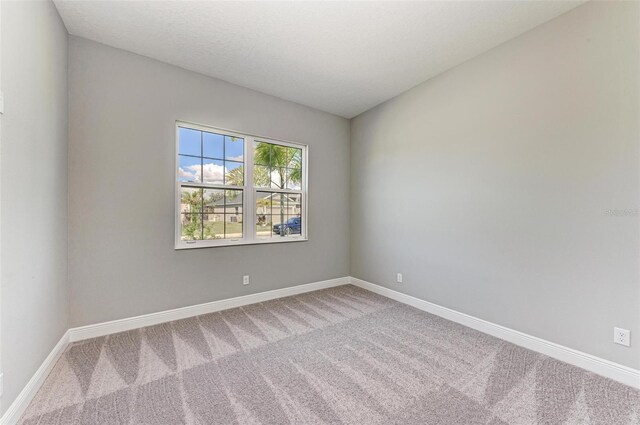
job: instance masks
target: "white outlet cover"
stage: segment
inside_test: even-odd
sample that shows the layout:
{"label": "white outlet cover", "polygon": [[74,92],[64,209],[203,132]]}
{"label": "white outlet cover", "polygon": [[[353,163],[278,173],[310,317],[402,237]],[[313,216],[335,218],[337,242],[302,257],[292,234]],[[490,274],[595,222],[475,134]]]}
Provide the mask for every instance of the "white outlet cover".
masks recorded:
{"label": "white outlet cover", "polygon": [[403,282],[403,278],[402,273],[397,273],[397,283],[401,283]]}
{"label": "white outlet cover", "polygon": [[628,347],[630,346],[630,331],[625,329],[614,327],[614,343],[622,345]]}
{"label": "white outlet cover", "polygon": [[244,277],[243,275],[243,285],[248,285],[250,283],[250,279],[249,275],[245,275]]}

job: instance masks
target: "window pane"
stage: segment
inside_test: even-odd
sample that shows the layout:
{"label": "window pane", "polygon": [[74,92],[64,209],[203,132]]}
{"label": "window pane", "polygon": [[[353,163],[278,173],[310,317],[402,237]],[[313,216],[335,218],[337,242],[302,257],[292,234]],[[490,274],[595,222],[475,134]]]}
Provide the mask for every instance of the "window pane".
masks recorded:
{"label": "window pane", "polygon": [[286,211],[288,215],[301,215],[301,194],[286,194],[287,200]]}
{"label": "window pane", "polygon": [[285,205],[284,204],[282,199],[282,195],[279,193],[272,193],[270,194],[272,209],[271,213],[274,215],[287,214],[284,210]]}
{"label": "window pane", "polygon": [[197,188],[181,187],[181,202],[180,213],[200,213],[202,210],[202,189]]}
{"label": "window pane", "polygon": [[242,162],[244,159],[244,139],[236,137],[229,136],[225,136],[225,159],[229,160]]}
{"label": "window pane", "polygon": [[260,238],[271,237],[272,233],[272,226],[271,215],[259,214],[257,216],[256,231],[256,235]]}
{"label": "window pane", "polygon": [[264,165],[268,166],[270,163],[271,148],[271,144],[264,142],[254,142],[254,164],[259,165]]}
{"label": "window pane", "polygon": [[287,150],[287,167],[290,168],[298,169],[302,168],[302,150],[297,148],[293,148],[289,147]]}
{"label": "window pane", "polygon": [[225,239],[235,239],[243,237],[243,225],[242,214],[225,214]]}
{"label": "window pane", "polygon": [[201,214],[181,214],[181,240],[198,240],[202,239],[202,218]]}
{"label": "window pane", "polygon": [[301,169],[286,169],[286,188],[293,190],[301,190],[301,181],[302,177],[301,173]]}
{"label": "window pane", "polygon": [[267,192],[257,192],[256,209],[256,215],[271,215],[271,193]]}
{"label": "window pane", "polygon": [[272,216],[272,237],[283,237],[288,235],[287,226],[287,215],[282,213],[285,211],[280,211],[276,214],[274,209],[274,213]]}
{"label": "window pane", "polygon": [[254,185],[257,187],[270,187],[270,169],[266,166],[256,165],[254,168]]}
{"label": "window pane", "polygon": [[223,184],[224,172],[225,174],[224,162],[221,160],[215,160],[204,158],[203,161],[203,170],[204,178],[202,182],[212,184]]}
{"label": "window pane", "polygon": [[180,127],[178,135],[179,141],[179,154],[197,156],[201,156],[201,132],[196,130],[189,129]]}
{"label": "window pane", "polygon": [[294,215],[296,216],[288,216],[287,218],[285,231],[285,235],[301,235],[302,229],[302,222],[300,216]]}
{"label": "window pane", "polygon": [[179,155],[178,181],[185,182],[200,182],[201,172],[201,159],[192,157]]}
{"label": "window pane", "polygon": [[287,147],[273,144],[271,147],[271,158],[270,165],[275,168],[282,168],[287,166]]}
{"label": "window pane", "polygon": [[223,213],[224,205],[224,190],[220,189],[204,189],[204,197],[203,201],[204,207],[204,213]]}
{"label": "window pane", "polygon": [[204,239],[208,240],[217,239],[224,239],[224,214],[209,214],[205,216],[203,227]]}
{"label": "window pane", "polygon": [[286,168],[271,168],[271,188],[285,189],[286,173]]}
{"label": "window pane", "polygon": [[302,194],[284,194],[273,192],[257,191],[256,212],[256,235],[261,238],[282,237],[286,237],[292,235],[302,235],[301,204]]}
{"label": "window pane", "polygon": [[204,199],[203,230],[205,239],[217,239],[228,238],[235,239],[243,237],[242,216],[243,190],[237,190],[209,189],[204,189]]}
{"label": "window pane", "polygon": [[242,214],[209,214],[207,218],[205,214],[204,227],[204,239],[238,239],[243,237],[243,225]]}
{"label": "window pane", "polygon": [[[272,215],[272,224],[275,226],[280,224],[286,221],[286,215],[282,215],[279,211],[277,213],[273,214]],[[274,229],[274,233],[277,233],[275,227]]]}
{"label": "window pane", "polygon": [[219,134],[203,132],[203,156],[215,159],[224,159],[224,136]]}
{"label": "window pane", "polygon": [[254,146],[254,185],[257,187],[269,187],[281,189],[301,190],[302,171],[301,167],[302,151],[301,149],[263,142],[256,142]]}
{"label": "window pane", "polygon": [[242,186],[244,185],[244,170],[243,163],[241,162],[225,161],[225,184],[229,185]]}
{"label": "window pane", "polygon": [[234,214],[232,215],[242,214],[243,200],[243,194],[241,190],[226,190],[225,193],[226,197],[225,202],[225,213],[228,214]]}

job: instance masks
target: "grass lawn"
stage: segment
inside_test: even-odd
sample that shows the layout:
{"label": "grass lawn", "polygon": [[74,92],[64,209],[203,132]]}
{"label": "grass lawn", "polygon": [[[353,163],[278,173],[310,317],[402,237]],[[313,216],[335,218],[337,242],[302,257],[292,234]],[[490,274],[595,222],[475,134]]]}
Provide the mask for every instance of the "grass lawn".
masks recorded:
{"label": "grass lawn", "polygon": [[226,234],[228,235],[232,234],[236,235],[238,234],[242,235],[242,222],[225,222],[221,221],[213,222],[215,221],[204,222],[204,228],[205,238],[211,238],[214,234],[222,238],[225,232],[225,223],[226,225]]}
{"label": "grass lawn", "polygon": [[[204,223],[204,239],[222,239],[225,235],[225,223],[226,225],[226,238],[242,238],[242,222],[235,222],[237,223],[218,221],[208,221]],[[262,237],[268,237],[272,236],[272,224],[270,223],[265,226],[258,224],[256,227],[256,235]],[[183,240],[189,240],[190,238],[183,234]],[[199,231],[196,239],[200,239]],[[273,236],[278,236],[274,232]]]}

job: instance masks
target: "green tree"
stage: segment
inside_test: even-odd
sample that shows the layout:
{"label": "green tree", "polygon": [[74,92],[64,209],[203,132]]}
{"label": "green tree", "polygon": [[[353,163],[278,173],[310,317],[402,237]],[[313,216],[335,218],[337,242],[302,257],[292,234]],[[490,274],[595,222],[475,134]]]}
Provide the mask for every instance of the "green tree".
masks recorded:
{"label": "green tree", "polygon": [[182,191],[181,200],[182,204],[188,206],[184,211],[191,214],[183,215],[182,236],[187,237],[192,240],[202,239],[202,234],[200,229],[202,228],[202,189],[194,189],[190,190]]}

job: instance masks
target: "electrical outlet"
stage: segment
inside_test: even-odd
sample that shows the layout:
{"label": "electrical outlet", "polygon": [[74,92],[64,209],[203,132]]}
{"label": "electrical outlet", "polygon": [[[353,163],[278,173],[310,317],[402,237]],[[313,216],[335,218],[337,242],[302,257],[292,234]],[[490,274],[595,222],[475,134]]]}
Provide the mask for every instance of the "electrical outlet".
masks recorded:
{"label": "electrical outlet", "polygon": [[0,373],[0,398],[2,397],[3,391],[3,373]]}
{"label": "electrical outlet", "polygon": [[397,273],[397,280],[396,278],[397,283],[401,283],[403,282],[403,278],[402,273]]}
{"label": "electrical outlet", "polygon": [[630,331],[628,330],[623,329],[615,327],[614,328],[614,343],[622,345],[628,347],[630,346]]}
{"label": "electrical outlet", "polygon": [[244,275],[243,278],[243,285],[249,285],[250,281],[250,279],[249,275]]}

